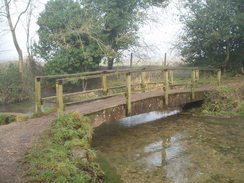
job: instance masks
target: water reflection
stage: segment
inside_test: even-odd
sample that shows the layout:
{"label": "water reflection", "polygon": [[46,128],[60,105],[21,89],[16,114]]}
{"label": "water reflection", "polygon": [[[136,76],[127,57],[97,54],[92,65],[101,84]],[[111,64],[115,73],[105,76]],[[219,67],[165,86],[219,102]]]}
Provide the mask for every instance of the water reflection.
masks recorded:
{"label": "water reflection", "polygon": [[172,110],[174,111],[160,112],[153,112],[137,115],[130,117],[129,117],[116,121],[126,127],[131,127],[146,123],[154,121],[159,119],[164,118],[171,116],[172,116],[179,113],[181,111],[179,110]]}
{"label": "water reflection", "polygon": [[[237,143],[239,138],[243,131],[243,123],[237,129],[233,120],[233,127],[215,126],[200,122],[207,119],[196,118],[187,116],[173,116],[169,118],[162,118],[158,120],[153,120],[152,115],[159,117],[161,113],[150,113],[151,117],[141,116],[138,118],[134,117],[108,123],[96,129],[93,143],[93,147],[98,151],[98,156],[103,155],[111,165],[116,168],[122,179],[126,183],[140,183],[144,182],[153,183],[182,183],[209,182],[214,183],[223,182],[241,182],[244,178],[242,173],[243,169],[242,162],[236,159],[244,159],[237,156],[238,153],[226,155],[217,150],[235,143],[235,147],[241,155],[241,146]],[[163,113],[161,116],[165,117],[167,114]],[[148,123],[149,118],[152,122]],[[235,138],[232,137],[235,133]]]}
{"label": "water reflection", "polygon": [[113,121],[102,124],[99,128],[96,128],[96,134],[103,135],[110,135],[117,134],[117,132],[122,130],[125,129],[130,128],[143,124],[155,121],[161,119],[178,114],[179,112],[180,114],[180,110],[172,110],[174,111],[160,112],[156,112],[156,111],[148,113],[137,115],[125,118],[118,120]]}

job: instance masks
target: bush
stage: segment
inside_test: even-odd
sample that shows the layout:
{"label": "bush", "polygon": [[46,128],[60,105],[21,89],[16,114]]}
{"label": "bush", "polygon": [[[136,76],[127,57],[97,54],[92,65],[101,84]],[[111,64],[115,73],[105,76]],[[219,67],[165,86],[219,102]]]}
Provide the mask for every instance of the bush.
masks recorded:
{"label": "bush", "polygon": [[12,115],[0,114],[0,125],[3,125],[8,124],[15,121],[16,120],[14,115]]}
{"label": "bush", "polygon": [[0,103],[6,104],[7,103],[12,103],[30,99],[32,97],[34,88],[33,87],[33,82],[34,78],[30,76],[28,72],[27,73],[26,71],[22,82],[20,79],[20,74],[18,70],[18,67],[16,63],[7,63],[5,64],[1,64],[0,67]]}

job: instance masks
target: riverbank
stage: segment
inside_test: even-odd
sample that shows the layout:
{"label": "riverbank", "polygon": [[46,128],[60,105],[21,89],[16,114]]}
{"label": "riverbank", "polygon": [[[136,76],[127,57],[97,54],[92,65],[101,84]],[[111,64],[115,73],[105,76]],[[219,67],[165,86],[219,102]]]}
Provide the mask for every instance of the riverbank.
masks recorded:
{"label": "riverbank", "polygon": [[201,107],[201,108],[192,109],[192,111],[195,115],[204,116],[230,117],[235,116],[244,115],[244,87],[243,83],[238,83],[234,85],[229,85],[221,86],[217,87],[210,91],[205,93],[205,98]]}
{"label": "riverbank", "polygon": [[52,128],[45,133],[38,141],[36,145],[30,150],[25,158],[25,163],[23,164],[27,167],[26,176],[27,182],[39,183],[66,182],[80,182],[87,183],[89,182],[100,183],[104,182],[104,174],[97,163],[94,162],[95,156],[95,152],[90,147],[90,143],[92,138],[93,130],[88,118],[83,117],[78,113],[70,113],[61,118],[58,118],[53,121]]}

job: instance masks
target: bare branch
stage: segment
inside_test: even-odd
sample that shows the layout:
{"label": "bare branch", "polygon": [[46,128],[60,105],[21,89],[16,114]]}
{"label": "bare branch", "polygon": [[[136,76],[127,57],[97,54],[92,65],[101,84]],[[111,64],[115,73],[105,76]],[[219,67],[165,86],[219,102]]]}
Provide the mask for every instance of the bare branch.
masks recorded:
{"label": "bare branch", "polygon": [[[19,21],[20,21],[21,16],[26,13],[30,5],[31,1],[32,0],[29,0],[27,5],[24,11],[22,11],[19,15],[15,24],[14,29],[15,30],[17,26]],[[10,1],[11,1],[12,0],[10,0]]]}
{"label": "bare branch", "polygon": [[11,2],[11,0],[10,0],[7,2],[8,6]]}
{"label": "bare branch", "polygon": [[6,12],[0,12],[0,16],[4,17],[8,17],[7,16]]}

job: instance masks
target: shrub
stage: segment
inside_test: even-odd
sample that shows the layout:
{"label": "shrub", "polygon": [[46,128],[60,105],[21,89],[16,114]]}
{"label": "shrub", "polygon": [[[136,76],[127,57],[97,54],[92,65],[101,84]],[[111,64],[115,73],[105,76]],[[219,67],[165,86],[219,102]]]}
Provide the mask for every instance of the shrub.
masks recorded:
{"label": "shrub", "polygon": [[1,64],[0,67],[0,103],[8,103],[19,102],[25,100],[30,99],[33,94],[33,81],[31,84],[30,80],[34,80],[26,71],[22,82],[20,79],[20,74],[18,70],[18,67],[16,63],[8,63],[6,64]]}

